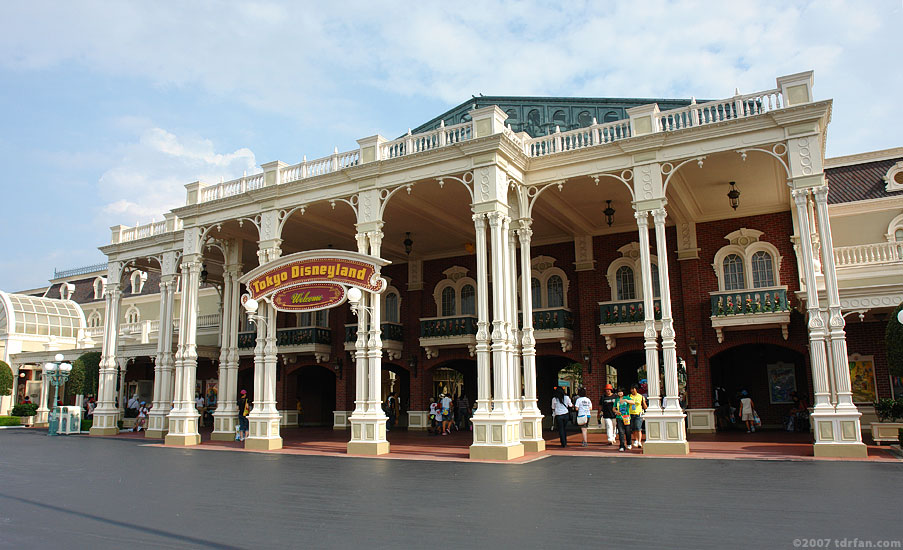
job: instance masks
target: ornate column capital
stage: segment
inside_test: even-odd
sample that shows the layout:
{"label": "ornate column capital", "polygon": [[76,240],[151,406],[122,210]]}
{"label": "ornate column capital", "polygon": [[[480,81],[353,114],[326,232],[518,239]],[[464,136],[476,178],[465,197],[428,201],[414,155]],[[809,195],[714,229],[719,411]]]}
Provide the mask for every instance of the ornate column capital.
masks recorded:
{"label": "ornate column capital", "polygon": [[638,226],[642,229],[643,228],[648,229],[648,211],[635,211],[634,216],[637,221]]}
{"label": "ornate column capital", "polygon": [[658,225],[664,224],[667,217],[667,210],[663,207],[652,210],[653,219],[655,224]]}

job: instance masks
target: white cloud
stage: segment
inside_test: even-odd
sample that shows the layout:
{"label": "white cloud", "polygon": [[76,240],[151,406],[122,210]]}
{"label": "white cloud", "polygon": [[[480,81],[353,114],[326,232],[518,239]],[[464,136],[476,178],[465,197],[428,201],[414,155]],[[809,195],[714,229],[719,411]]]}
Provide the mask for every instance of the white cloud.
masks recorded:
{"label": "white cloud", "polygon": [[217,152],[212,141],[200,137],[178,136],[162,128],[151,126],[143,129],[135,142],[124,145],[119,150],[115,164],[102,175],[99,182],[100,194],[105,197],[103,211],[110,216],[109,221],[114,224],[148,223],[152,218],[161,219],[163,213],[184,204],[185,196],[184,185],[197,180],[215,184],[224,178],[240,177],[244,172],[253,173],[257,165],[254,153],[245,147],[230,153]]}

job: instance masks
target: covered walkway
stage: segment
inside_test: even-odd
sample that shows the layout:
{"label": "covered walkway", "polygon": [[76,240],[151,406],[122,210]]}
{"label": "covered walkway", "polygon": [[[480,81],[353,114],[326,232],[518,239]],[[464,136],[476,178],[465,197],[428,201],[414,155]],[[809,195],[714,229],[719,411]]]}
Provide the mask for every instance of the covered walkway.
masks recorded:
{"label": "covered walkway", "polygon": [[[766,431],[754,433],[694,434],[689,435],[690,453],[686,458],[707,459],[773,460],[843,460],[893,462],[900,461],[887,446],[868,445],[868,458],[854,459],[814,458],[812,440],[808,434],[789,433],[780,431]],[[469,447],[472,442],[472,432],[455,432],[448,436],[434,436],[425,432],[397,430],[388,433],[392,452],[379,458],[389,459],[478,462],[469,458]],[[283,428],[282,433],[284,449],[263,452],[347,457],[346,448],[349,437],[348,431],[323,428]],[[560,448],[556,432],[544,431],[547,450],[539,453],[528,453],[522,458],[511,462],[525,463],[551,456],[585,456],[639,458],[649,458],[637,450],[619,452],[617,445],[608,445],[604,433],[589,433],[589,447],[581,448],[579,432],[569,432],[567,448]],[[201,431],[202,442],[196,449],[246,451],[240,442],[210,441],[210,429]],[[143,433],[122,432],[117,438],[145,438]],[[148,444],[162,445],[162,440],[147,439]]]}

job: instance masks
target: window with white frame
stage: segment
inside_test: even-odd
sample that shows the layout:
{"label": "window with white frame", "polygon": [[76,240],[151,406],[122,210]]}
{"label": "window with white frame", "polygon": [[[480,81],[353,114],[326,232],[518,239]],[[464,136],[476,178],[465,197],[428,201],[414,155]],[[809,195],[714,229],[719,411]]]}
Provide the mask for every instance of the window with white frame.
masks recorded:
{"label": "window with white frame", "polygon": [[[632,242],[620,248],[621,257],[615,260],[610,264],[606,275],[611,291],[613,301],[642,300],[643,296],[642,268],[640,251],[638,242]],[[660,298],[660,280],[656,256],[650,254],[653,298]]]}
{"label": "window with white frame", "polygon": [[297,327],[300,328],[319,327],[324,328],[328,328],[328,310],[321,310],[313,312],[305,312],[296,314],[297,316]]}
{"label": "window with white frame", "polygon": [[87,326],[90,328],[96,328],[102,326],[102,318],[99,312],[95,311],[90,314],[87,320]]}
{"label": "window with white frame", "polygon": [[476,281],[466,275],[469,269],[459,266],[454,266],[444,271],[446,278],[438,283],[434,289],[433,297],[436,303],[438,317],[452,317],[460,315],[476,315],[475,297]]}
{"label": "window with white frame", "polygon": [[94,281],[93,285],[94,289],[94,299],[102,299],[104,290],[105,289],[106,279],[102,277],[97,277]]}
{"label": "window with white frame", "polygon": [[780,285],[780,268],[782,257],[774,245],[760,239],[764,233],[753,229],[743,228],[724,236],[731,243],[721,248],[716,254],[712,265],[719,282],[719,290],[725,291],[742,290],[753,288],[770,288]]}
{"label": "window with white frame", "polygon": [[531,296],[533,309],[567,308],[567,295],[569,283],[567,276],[563,270],[554,266],[556,259],[548,256],[539,256],[531,260],[532,271],[531,276]]}
{"label": "window with white frame", "polygon": [[133,271],[130,277],[131,287],[131,294],[140,294],[148,277],[146,272],[135,270],[137,271]]}
{"label": "window with white frame", "polygon": [[134,306],[130,306],[126,313],[125,318],[125,324],[135,324],[140,322],[140,313],[138,309]]}
{"label": "window with white frame", "polygon": [[385,321],[391,323],[399,323],[399,297],[397,293],[389,291],[385,297]]}

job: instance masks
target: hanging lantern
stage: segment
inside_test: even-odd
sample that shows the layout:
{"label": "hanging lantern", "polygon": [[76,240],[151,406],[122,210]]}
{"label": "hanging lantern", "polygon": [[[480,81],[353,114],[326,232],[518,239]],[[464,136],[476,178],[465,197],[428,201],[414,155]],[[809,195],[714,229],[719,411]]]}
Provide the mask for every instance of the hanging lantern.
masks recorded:
{"label": "hanging lantern", "polygon": [[731,207],[735,210],[739,207],[739,203],[740,191],[735,188],[736,183],[732,181],[730,184],[730,190],[727,194],[730,202]]}
{"label": "hanging lantern", "polygon": [[411,233],[407,232],[405,233],[406,237],[403,242],[405,253],[409,256],[412,250],[413,241],[410,237]]}
{"label": "hanging lantern", "polygon": [[612,200],[606,200],[607,206],[605,210],[603,210],[603,214],[605,215],[608,226],[611,227],[613,223],[613,217],[615,213],[615,209],[611,206]]}

